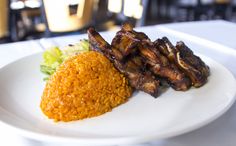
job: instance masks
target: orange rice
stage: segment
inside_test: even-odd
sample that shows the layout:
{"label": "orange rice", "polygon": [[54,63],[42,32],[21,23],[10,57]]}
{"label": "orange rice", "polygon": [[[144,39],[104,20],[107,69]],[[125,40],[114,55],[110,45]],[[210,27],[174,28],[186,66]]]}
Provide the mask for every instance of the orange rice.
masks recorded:
{"label": "orange rice", "polygon": [[132,90],[128,83],[127,79],[120,73],[116,70],[111,62],[105,57],[101,54],[93,51],[89,51],[70,58],[65,61],[60,66],[56,72],[52,75],[47,83],[43,93],[40,106],[43,112],[47,117],[56,121],[69,121],[82,119],[97,116],[112,110],[115,107],[127,101],[128,97],[130,97],[132,93]]}

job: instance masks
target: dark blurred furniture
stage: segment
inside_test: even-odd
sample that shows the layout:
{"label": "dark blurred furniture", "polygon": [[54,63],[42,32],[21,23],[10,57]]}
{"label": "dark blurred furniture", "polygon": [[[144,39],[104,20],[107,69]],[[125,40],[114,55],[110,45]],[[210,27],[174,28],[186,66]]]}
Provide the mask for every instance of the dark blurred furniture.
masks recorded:
{"label": "dark blurred furniture", "polygon": [[148,4],[151,2],[148,0],[108,0],[107,3],[108,9],[111,16],[112,14],[113,18],[115,18],[117,23],[120,24],[124,22],[128,21],[136,25],[137,26],[144,26],[146,22],[148,8]]}
{"label": "dark blurred furniture", "polygon": [[230,20],[230,19],[232,15],[232,1],[230,0],[215,0],[214,5],[214,19],[219,19]]}
{"label": "dark blurred furniture", "polygon": [[205,20],[209,20],[213,19],[214,15],[214,0],[209,0],[205,1],[201,0],[197,0],[197,3],[194,9],[194,21]]}
{"label": "dark blurred furniture", "polygon": [[229,20],[232,15],[232,5],[230,0],[178,0],[176,6],[177,7],[176,10],[177,14],[176,21],[190,21],[209,20],[220,19]]}
{"label": "dark blurred furniture", "polygon": [[38,26],[40,26],[37,24],[42,24],[41,19],[41,14],[40,9],[41,5],[40,1],[35,0],[31,0],[23,1],[18,0],[16,1],[12,1],[10,5],[10,24],[11,40],[13,41],[17,41],[24,40],[28,37],[32,37],[38,35],[38,34],[43,32],[44,30],[39,28]]}

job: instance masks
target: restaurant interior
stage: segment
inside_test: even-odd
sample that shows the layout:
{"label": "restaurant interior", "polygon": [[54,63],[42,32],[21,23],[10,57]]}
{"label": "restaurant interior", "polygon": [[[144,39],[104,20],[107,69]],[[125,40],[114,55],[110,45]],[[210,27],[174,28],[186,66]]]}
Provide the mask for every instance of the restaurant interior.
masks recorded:
{"label": "restaurant interior", "polygon": [[6,43],[51,37],[55,36],[70,35],[85,33],[89,26],[93,26],[100,31],[105,31],[115,29],[123,23],[127,21],[131,22],[135,27],[168,23],[192,21],[211,20],[221,19],[233,22],[236,22],[236,0],[157,0],[60,0],[56,1],[50,0],[0,0],[0,43]]}

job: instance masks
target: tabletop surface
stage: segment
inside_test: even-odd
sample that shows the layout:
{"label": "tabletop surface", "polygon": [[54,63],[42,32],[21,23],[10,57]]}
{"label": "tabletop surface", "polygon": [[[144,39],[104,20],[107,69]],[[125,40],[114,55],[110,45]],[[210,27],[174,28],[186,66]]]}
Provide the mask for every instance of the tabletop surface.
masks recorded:
{"label": "tabletop surface", "polygon": [[[236,24],[219,20],[214,21],[205,21],[197,22],[177,23],[151,26],[136,28],[136,30],[145,32],[153,40],[161,37],[166,36],[173,42],[181,40],[185,42],[195,52],[201,53],[213,59],[222,64],[231,71],[235,78],[236,76],[236,54],[236,37],[234,36],[236,33]],[[236,105],[234,104],[225,114],[213,122],[197,130],[182,135],[167,139],[149,142],[138,146],[220,146],[224,145],[231,146],[236,146]],[[75,43],[79,40],[87,37],[86,33],[81,35],[65,36],[62,37],[48,38],[32,41],[28,41],[16,43],[12,43],[0,45],[0,68],[9,63],[25,56],[40,52],[53,45],[64,46]],[[11,132],[0,124],[0,146],[9,145],[26,146],[30,145],[35,146],[53,146],[75,145],[77,144],[65,143],[51,143],[40,141],[31,140]],[[107,38],[109,43],[115,34],[114,30],[109,32],[102,32],[101,35]]]}

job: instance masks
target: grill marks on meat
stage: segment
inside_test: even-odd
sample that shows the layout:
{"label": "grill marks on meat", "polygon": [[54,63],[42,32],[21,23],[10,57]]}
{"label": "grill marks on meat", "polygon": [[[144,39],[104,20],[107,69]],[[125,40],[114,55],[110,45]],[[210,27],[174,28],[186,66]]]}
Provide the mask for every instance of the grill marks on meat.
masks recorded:
{"label": "grill marks on meat", "polygon": [[168,61],[168,59],[157,50],[154,45],[147,36],[143,33],[137,32],[133,30],[132,26],[128,25],[130,24],[125,24],[119,32],[118,31],[112,42],[112,46],[116,46],[115,47],[120,49],[124,56],[132,56],[137,55],[142,57],[145,62],[147,69],[149,70],[159,78],[163,78],[167,80],[170,86],[176,90],[181,90],[183,91],[188,89],[191,85],[190,79],[186,77],[184,73],[179,70],[176,66],[176,65]]}
{"label": "grill marks on meat", "polygon": [[199,87],[203,85],[207,82],[207,77],[208,77],[210,73],[209,68],[201,59],[201,58],[195,55],[194,54],[182,41],[178,42],[177,43],[176,47],[173,46],[169,40],[165,37],[161,38],[163,39],[157,39],[154,43],[154,44],[159,51],[164,55],[172,62],[176,64],[191,80],[193,86],[195,87]]}
{"label": "grill marks on meat", "polygon": [[159,93],[159,82],[160,81],[155,78],[150,71],[145,71],[145,65],[141,57],[137,56],[129,57],[129,59],[122,54],[126,53],[124,51],[120,49],[110,45],[102,38],[98,32],[96,32],[93,28],[89,28],[91,29],[88,29],[88,35],[90,44],[92,49],[98,51],[102,53],[111,61],[112,61],[115,67],[128,78],[129,81],[131,86],[136,89],[139,90],[143,91],[155,97],[157,97]]}
{"label": "grill marks on meat", "polygon": [[110,61],[112,61],[115,67],[128,78],[130,85],[135,89],[143,91],[155,97],[157,97],[159,93],[160,83],[159,79],[167,81],[172,88],[176,90],[180,90],[184,91],[188,89],[193,85],[195,87],[199,87],[206,83],[207,79],[209,75],[209,68],[199,57],[195,56],[191,50],[182,42],[177,43],[176,47],[171,44],[169,40],[165,37],[161,39],[157,39],[155,42],[151,42],[147,35],[141,32],[136,32],[130,24],[127,23],[123,25],[121,30],[117,32],[116,36],[113,39],[111,45],[106,42],[99,33],[94,30],[94,28],[89,28],[88,33],[89,41],[92,49],[100,52],[106,56]]}

